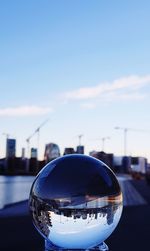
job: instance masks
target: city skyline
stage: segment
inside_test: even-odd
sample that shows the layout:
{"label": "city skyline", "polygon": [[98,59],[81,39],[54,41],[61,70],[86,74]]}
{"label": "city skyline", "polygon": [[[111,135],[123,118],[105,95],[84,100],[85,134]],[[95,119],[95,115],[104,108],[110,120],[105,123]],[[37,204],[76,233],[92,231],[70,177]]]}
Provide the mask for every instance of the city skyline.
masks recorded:
{"label": "city skyline", "polygon": [[[50,119],[40,130],[40,138],[37,133],[31,138],[30,147],[37,147],[39,143],[40,159],[43,159],[45,144],[53,142],[59,145],[62,154],[65,147],[76,147],[79,143],[79,136],[82,135],[81,144],[85,145],[85,153],[95,150],[101,151],[103,147],[103,138],[107,138],[103,150],[119,155],[124,155],[124,131],[127,127],[126,149],[127,155],[138,156],[144,156],[150,160],[150,116],[148,110],[150,106],[150,53],[149,46],[150,42],[149,25],[150,20],[149,11],[150,5],[149,1],[130,1],[120,2],[116,0],[112,2],[94,0],[96,1],[69,1],[65,0],[61,1],[28,1],[22,2],[15,0],[1,3],[0,14],[0,28],[1,32],[0,49],[0,88],[1,92],[0,113],[0,158],[5,157],[6,135],[17,140],[17,156],[21,156],[21,147],[27,148],[26,140],[45,120]],[[115,126],[123,129],[116,130]]]}

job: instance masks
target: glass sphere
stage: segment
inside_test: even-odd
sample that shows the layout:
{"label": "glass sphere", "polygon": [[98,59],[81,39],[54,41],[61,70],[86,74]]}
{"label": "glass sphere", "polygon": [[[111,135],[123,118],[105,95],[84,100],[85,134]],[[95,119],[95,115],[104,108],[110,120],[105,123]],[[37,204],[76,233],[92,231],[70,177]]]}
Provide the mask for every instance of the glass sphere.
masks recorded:
{"label": "glass sphere", "polygon": [[47,164],[38,174],[31,188],[29,203],[34,225],[44,238],[57,248],[58,247],[65,249],[85,249],[95,247],[101,243],[111,234],[118,224],[122,211],[122,193],[117,178],[108,166],[107,166],[101,161],[89,156],[78,154],[74,154],[72,155],[67,155],[56,159]]}

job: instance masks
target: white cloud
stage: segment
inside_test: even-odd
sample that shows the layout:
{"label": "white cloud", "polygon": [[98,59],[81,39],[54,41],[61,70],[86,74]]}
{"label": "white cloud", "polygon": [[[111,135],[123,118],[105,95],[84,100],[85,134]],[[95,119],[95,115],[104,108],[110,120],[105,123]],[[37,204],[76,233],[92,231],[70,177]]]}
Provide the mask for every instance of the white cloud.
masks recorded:
{"label": "white cloud", "polygon": [[12,107],[4,108],[0,108],[0,116],[29,116],[42,115],[47,114],[53,111],[52,110],[50,107],[31,106],[21,106],[19,107]]}
{"label": "white cloud", "polygon": [[82,103],[81,106],[82,108],[89,109],[94,109],[96,105],[93,103]]}
{"label": "white cloud", "polygon": [[136,101],[145,99],[147,96],[146,94],[136,92],[134,93],[127,93],[120,95],[121,96],[117,99],[119,100],[120,97],[120,101],[121,100],[130,100],[128,101],[132,100],[131,101],[135,100]]}
{"label": "white cloud", "polygon": [[105,82],[95,86],[87,87],[80,88],[69,92],[64,93],[63,97],[67,100],[81,100],[83,101],[89,99],[101,99],[107,101],[120,100],[121,96],[124,100],[127,99],[140,99],[144,97],[143,93],[141,93],[142,88],[147,85],[150,84],[150,75],[141,76],[135,75],[130,75],[132,76],[123,77],[110,82]]}
{"label": "white cloud", "polygon": [[85,99],[94,98],[98,96],[106,91],[107,87],[108,84],[106,83],[104,84],[93,87],[88,87],[80,88],[76,90],[68,92],[67,91],[64,95],[64,97],[67,99],[73,100],[74,99]]}

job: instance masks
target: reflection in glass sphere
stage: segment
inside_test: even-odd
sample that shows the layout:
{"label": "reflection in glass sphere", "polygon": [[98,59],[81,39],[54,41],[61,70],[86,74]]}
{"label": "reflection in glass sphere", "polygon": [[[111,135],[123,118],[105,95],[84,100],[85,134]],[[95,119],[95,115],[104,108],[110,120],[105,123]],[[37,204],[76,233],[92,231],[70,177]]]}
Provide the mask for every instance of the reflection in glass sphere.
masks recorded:
{"label": "reflection in glass sphere", "polygon": [[66,249],[85,249],[95,247],[101,243],[111,234],[118,224],[122,211],[122,194],[116,177],[112,171],[102,162],[92,157],[84,155],[75,154],[73,155],[67,155],[56,159],[45,166],[36,177],[31,189],[29,202],[34,224],[43,237],[56,247],[55,250],[59,247]]}

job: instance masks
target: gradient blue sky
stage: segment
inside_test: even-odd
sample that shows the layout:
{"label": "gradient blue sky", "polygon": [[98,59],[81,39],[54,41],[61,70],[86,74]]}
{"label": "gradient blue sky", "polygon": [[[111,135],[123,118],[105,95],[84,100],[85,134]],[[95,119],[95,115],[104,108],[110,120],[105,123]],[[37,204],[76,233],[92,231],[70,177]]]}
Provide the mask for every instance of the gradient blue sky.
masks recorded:
{"label": "gradient blue sky", "polygon": [[[21,147],[26,147],[26,139],[45,119],[50,118],[49,122],[41,129],[40,138],[40,155],[42,159],[45,143],[54,142],[59,144],[62,154],[64,147],[75,147],[78,143],[78,135],[83,134],[82,142],[85,146],[86,153],[92,150],[102,150],[102,137],[109,136],[110,140],[105,141],[105,152],[113,152],[117,155],[123,154],[123,130],[113,130],[115,126],[146,130],[148,132],[128,131],[127,144],[127,154],[146,156],[150,159],[150,114],[149,110],[150,104],[150,34],[149,30],[150,18],[150,2],[145,0],[130,0],[123,1],[115,0],[111,1],[105,0],[24,0],[5,0],[0,3],[0,122],[0,157],[5,155],[5,137],[4,132],[17,139],[17,156],[21,155]],[[37,143],[36,135],[31,141],[31,146],[36,147]]]}

